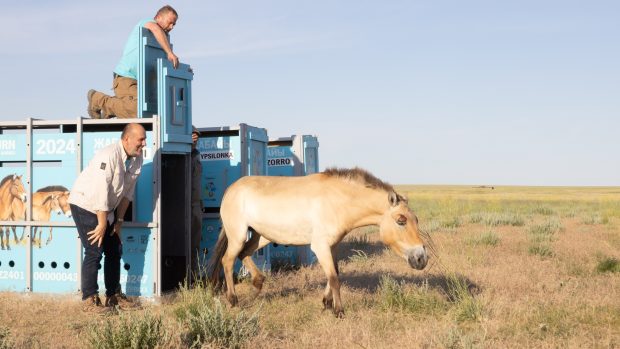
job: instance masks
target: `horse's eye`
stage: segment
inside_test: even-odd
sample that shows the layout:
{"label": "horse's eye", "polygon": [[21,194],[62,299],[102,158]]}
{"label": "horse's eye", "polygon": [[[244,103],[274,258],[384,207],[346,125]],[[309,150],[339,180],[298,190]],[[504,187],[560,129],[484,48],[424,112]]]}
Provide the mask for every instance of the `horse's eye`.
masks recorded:
{"label": "horse's eye", "polygon": [[403,226],[406,225],[407,219],[404,215],[399,215],[399,216],[396,221],[398,225],[399,225]]}

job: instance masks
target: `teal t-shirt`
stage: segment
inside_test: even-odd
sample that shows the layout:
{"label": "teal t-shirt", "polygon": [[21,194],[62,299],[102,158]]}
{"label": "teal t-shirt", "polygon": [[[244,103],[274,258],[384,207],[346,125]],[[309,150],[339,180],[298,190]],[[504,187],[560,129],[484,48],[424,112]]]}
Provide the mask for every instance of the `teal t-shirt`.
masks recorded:
{"label": "teal t-shirt", "polygon": [[133,29],[125,45],[123,53],[120,61],[115,68],[114,72],[119,75],[137,80],[137,74],[139,54],[140,36],[139,34],[142,27],[148,22],[155,22],[155,19],[146,19],[140,21]]}

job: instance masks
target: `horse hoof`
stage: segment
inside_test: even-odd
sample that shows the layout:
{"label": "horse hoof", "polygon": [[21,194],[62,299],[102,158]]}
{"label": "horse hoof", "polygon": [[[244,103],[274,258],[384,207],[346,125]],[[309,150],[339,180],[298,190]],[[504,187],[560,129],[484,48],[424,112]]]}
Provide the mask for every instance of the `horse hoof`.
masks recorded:
{"label": "horse hoof", "polygon": [[228,300],[232,307],[234,307],[238,305],[238,299],[236,295],[232,296],[227,297]]}
{"label": "horse hoof", "polygon": [[333,313],[336,318],[340,318],[340,319],[344,318],[344,311],[343,309],[339,309],[339,310],[334,309]]}
{"label": "horse hoof", "polygon": [[262,289],[265,278],[265,277],[261,275],[262,276],[257,276],[252,282],[253,285],[256,289],[258,294]]}
{"label": "horse hoof", "polygon": [[323,298],[323,302],[324,310],[329,309],[333,309],[333,299],[329,299]]}

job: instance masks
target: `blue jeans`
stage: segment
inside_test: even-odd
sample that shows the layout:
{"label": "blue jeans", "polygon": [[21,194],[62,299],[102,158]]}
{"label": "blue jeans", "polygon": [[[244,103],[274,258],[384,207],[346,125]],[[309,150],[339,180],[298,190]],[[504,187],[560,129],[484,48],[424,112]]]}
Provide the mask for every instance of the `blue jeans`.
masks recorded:
{"label": "blue jeans", "polygon": [[81,283],[82,299],[84,300],[98,293],[97,277],[102,255],[105,255],[104,268],[104,281],[106,289],[106,296],[114,295],[120,287],[120,261],[122,253],[122,245],[120,239],[116,234],[110,235],[113,231],[113,226],[108,223],[101,247],[96,244],[90,244],[87,233],[95,229],[98,223],[97,215],[72,204],[70,206],[73,219],[75,222],[84,251],[81,274]]}

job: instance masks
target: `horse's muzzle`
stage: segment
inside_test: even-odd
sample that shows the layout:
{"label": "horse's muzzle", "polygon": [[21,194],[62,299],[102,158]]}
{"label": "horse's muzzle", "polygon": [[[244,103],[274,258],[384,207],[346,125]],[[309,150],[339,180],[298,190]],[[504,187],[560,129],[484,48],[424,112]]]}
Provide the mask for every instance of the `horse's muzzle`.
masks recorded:
{"label": "horse's muzzle", "polygon": [[407,254],[407,259],[410,266],[415,269],[420,270],[424,269],[427,264],[428,260],[428,255],[427,257],[426,249],[422,246],[417,246],[410,250]]}

